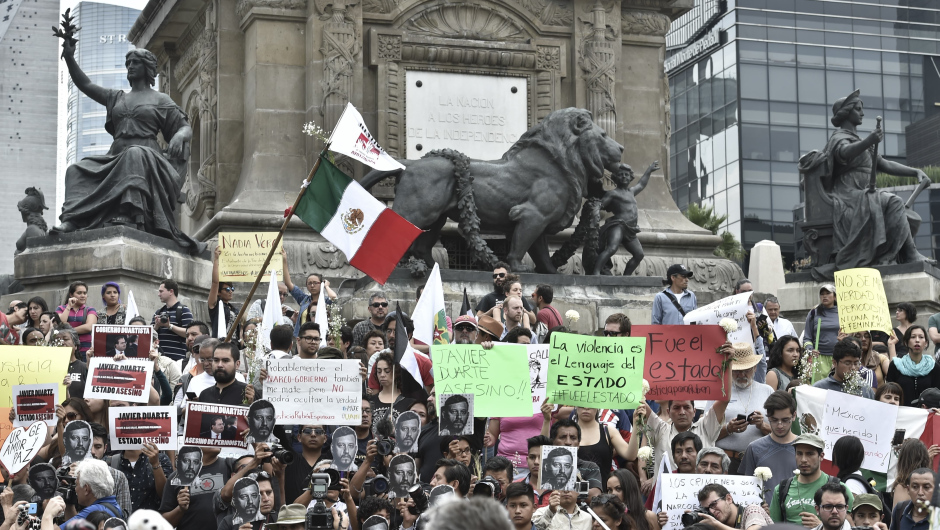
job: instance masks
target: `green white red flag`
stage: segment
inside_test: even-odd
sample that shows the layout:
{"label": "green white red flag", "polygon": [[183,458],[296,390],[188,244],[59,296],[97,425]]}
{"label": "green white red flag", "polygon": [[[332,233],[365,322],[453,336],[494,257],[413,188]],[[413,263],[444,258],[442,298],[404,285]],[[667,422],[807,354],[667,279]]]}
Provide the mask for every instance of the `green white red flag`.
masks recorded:
{"label": "green white red flag", "polygon": [[450,333],[447,327],[442,281],[440,274],[439,266],[436,262],[426,282],[425,287],[415,307],[412,317],[414,325],[413,339],[428,345],[450,344]]}

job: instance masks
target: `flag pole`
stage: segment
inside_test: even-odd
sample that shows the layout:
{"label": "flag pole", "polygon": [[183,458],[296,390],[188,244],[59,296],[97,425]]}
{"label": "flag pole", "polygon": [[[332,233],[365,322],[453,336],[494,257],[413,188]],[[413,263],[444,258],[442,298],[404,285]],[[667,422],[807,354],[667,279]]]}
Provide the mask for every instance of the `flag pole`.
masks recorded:
{"label": "flag pole", "polygon": [[285,218],[283,223],[259,272],[243,304],[231,326],[228,330],[225,337],[224,342],[230,342],[237,326],[243,317],[248,307],[248,303],[253,296],[260,282],[267,270],[273,256],[293,215],[307,188],[319,167],[322,157],[329,148],[330,142],[327,142],[305,180],[294,202]]}

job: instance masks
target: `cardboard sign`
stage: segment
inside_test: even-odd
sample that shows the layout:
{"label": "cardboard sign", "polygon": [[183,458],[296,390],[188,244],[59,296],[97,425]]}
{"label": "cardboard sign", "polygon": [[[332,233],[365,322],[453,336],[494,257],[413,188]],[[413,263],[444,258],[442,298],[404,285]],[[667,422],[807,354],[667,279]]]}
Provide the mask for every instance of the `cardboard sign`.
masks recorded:
{"label": "cardboard sign", "polygon": [[644,372],[645,338],[598,337],[561,333],[552,333],[548,371],[547,395],[551,403],[602,409],[634,409],[642,399],[642,381]]}
{"label": "cardboard sign", "polygon": [[41,384],[39,385],[14,385],[12,389],[15,411],[15,416],[13,424],[16,427],[25,427],[37,421],[43,421],[49,426],[56,426],[58,421],[54,411],[59,401],[59,384]]}
{"label": "cardboard sign", "polygon": [[62,438],[65,446],[65,453],[62,458],[62,465],[94,458],[91,450],[93,445],[93,435],[91,427],[88,422],[80,420],[73,420],[66,424]]}
{"label": "cardboard sign", "polygon": [[[720,326],[702,325],[691,326],[681,325],[634,325],[631,336],[646,338],[646,354],[644,366],[644,377],[651,387],[645,398],[652,400],[670,399],[675,400],[723,400],[721,369],[725,356],[716,351],[726,340],[726,334]],[[727,369],[724,375],[724,389],[731,389],[731,370]]]}
{"label": "cardboard sign", "polygon": [[439,416],[439,436],[448,436],[473,435],[474,423],[472,419],[474,416],[474,404],[475,396],[472,394],[442,394],[440,397],[441,406]]}
{"label": "cardboard sign", "polygon": [[[15,385],[50,383],[60,385],[59,396],[66,396],[67,387],[61,384],[68,372],[68,367],[72,349],[68,347],[4,346],[0,346],[0,387],[11,387]],[[10,408],[14,407],[12,393],[6,393],[0,402],[1,406]]]}
{"label": "cardboard sign", "polygon": [[0,462],[11,475],[19,471],[36,456],[43,445],[48,429],[45,421],[36,421],[28,427],[20,427],[13,430],[0,448]]}
{"label": "cardboard sign", "polygon": [[235,512],[232,521],[232,527],[236,528],[244,524],[265,519],[265,517],[260,511],[260,488],[258,482],[254,479],[250,477],[243,477],[236,480],[233,490],[232,503]]}
{"label": "cardboard sign", "polygon": [[[219,258],[219,278],[221,282],[254,282],[257,277],[264,262],[271,250],[272,245],[277,236],[278,232],[220,232],[218,245],[222,249]],[[278,277],[282,278],[282,260],[279,256],[283,246],[280,241],[274,255],[270,261],[268,268],[262,276],[261,282],[270,282],[270,271],[275,271]]]}
{"label": "cardboard sign", "polygon": [[155,444],[159,450],[176,450],[178,446],[176,408],[172,406],[146,407],[122,407],[109,409],[109,420],[111,448],[115,450],[139,450],[143,444],[148,443]]}
{"label": "cardboard sign", "polygon": [[747,314],[750,307],[749,302],[752,292],[744,292],[721,299],[705,306],[696,309],[684,315],[684,322],[688,324],[709,325],[718,325],[723,318],[731,318],[737,321],[738,329],[734,332],[727,335],[729,341],[733,343],[742,342],[753,344],[753,338],[750,325],[747,321]]}
{"label": "cardboard sign", "polygon": [[549,354],[549,344],[532,344],[527,346],[531,388],[532,388],[532,396],[533,414],[539,414],[541,411],[541,405],[546,396],[548,372]]}
{"label": "cardboard sign", "polygon": [[118,354],[122,354],[129,358],[138,358],[149,359],[153,330],[152,326],[132,326],[94,325],[93,330],[93,349],[96,357],[113,357]]}
{"label": "cardboard sign", "polygon": [[540,480],[542,489],[565,491],[574,491],[577,478],[577,447],[547,445],[541,447],[541,457]]}
{"label": "cardboard sign", "polygon": [[662,530],[682,530],[681,517],[686,510],[695,510],[701,508],[698,498],[698,492],[708,484],[720,484],[728,490],[735,503],[743,507],[752,504],[758,504],[762,502],[760,481],[754,476],[692,474],[674,474],[670,473],[662,475],[662,508],[668,515],[668,522]]}
{"label": "cardboard sign", "polygon": [[267,364],[268,377],[263,384],[263,395],[276,409],[276,424],[282,425],[303,424],[349,425],[358,426],[361,422],[362,383],[359,373],[359,362],[355,360],[310,360],[296,358],[268,359]]}
{"label": "cardboard sign", "polygon": [[433,366],[438,411],[440,408],[440,395],[445,394],[473,394],[475,398],[475,417],[532,417],[532,396],[526,346],[516,344],[498,344],[487,350],[478,345],[432,345],[431,357],[435,360]]}
{"label": "cardboard sign", "polygon": [[154,363],[149,360],[126,360],[116,362],[106,357],[96,357],[88,360],[89,383],[85,388],[85,398],[112,399],[137,403],[149,403],[151,384],[151,380]]}
{"label": "cardboard sign", "polygon": [[192,446],[248,448],[248,443],[241,434],[248,428],[248,407],[189,402],[186,407],[183,444]]}
{"label": "cardboard sign", "polygon": [[201,471],[203,464],[203,453],[201,447],[189,446],[181,447],[176,456],[176,472],[170,480],[170,485],[183,487],[190,486],[195,487],[200,478]]}
{"label": "cardboard sign", "polygon": [[890,334],[893,328],[891,316],[881,275],[878,270],[869,268],[856,268],[847,270],[835,271],[834,276],[836,289],[838,294],[839,316],[839,324],[842,331],[848,334],[868,330],[879,330]]}
{"label": "cardboard sign", "polygon": [[891,450],[891,442],[897,420],[898,410],[897,406],[840,392],[829,390],[826,396],[824,414],[822,421],[821,436],[826,443],[825,454],[831,459],[835,442],[843,436],[851,435],[860,439],[865,450],[865,456],[861,467],[870,471],[887,472]]}
{"label": "cardboard sign", "polygon": [[400,414],[395,422],[395,445],[394,449],[396,453],[418,453],[418,440],[421,430],[421,422],[420,418],[416,412],[409,410]]}

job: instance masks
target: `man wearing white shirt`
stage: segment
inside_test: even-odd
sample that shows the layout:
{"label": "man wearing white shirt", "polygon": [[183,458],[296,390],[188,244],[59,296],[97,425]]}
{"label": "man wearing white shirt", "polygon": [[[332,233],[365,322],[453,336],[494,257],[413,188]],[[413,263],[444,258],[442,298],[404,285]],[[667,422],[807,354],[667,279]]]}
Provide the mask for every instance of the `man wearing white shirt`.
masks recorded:
{"label": "man wearing white shirt", "polygon": [[270,333],[270,340],[272,351],[268,354],[268,358],[279,359],[292,357],[290,352],[293,344],[293,327],[286,325],[276,325]]}
{"label": "man wearing white shirt", "polygon": [[764,303],[764,308],[774,329],[774,336],[778,338],[788,335],[796,337],[799,336],[790,321],[784,318],[779,316],[781,307],[777,297],[768,297]]}

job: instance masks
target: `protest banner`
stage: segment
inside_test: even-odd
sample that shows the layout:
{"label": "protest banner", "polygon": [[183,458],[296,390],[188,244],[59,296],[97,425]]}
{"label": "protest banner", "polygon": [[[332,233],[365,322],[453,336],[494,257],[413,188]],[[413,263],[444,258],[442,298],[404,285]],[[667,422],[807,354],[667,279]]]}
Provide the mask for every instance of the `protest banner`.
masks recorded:
{"label": "protest banner", "polygon": [[431,356],[434,360],[433,368],[438,411],[440,408],[440,394],[473,394],[475,398],[475,417],[532,417],[532,395],[526,346],[517,344],[497,344],[487,351],[478,345],[432,345]]}
{"label": "protest banner", "polygon": [[4,441],[0,451],[0,463],[12,476],[30,462],[38,453],[42,447],[49,429],[44,421],[37,421],[26,427],[15,428]]}
{"label": "protest banner", "polygon": [[248,445],[242,434],[249,427],[247,417],[249,407],[210,404],[195,402],[187,402],[184,425],[184,436],[183,445],[214,447],[229,447],[243,449],[247,449]]}
{"label": "protest banner", "polygon": [[749,301],[753,292],[743,292],[716,301],[703,307],[698,308],[686,314],[683,319],[686,324],[709,325],[718,325],[723,318],[731,318],[737,322],[738,328],[735,332],[727,334],[728,340],[733,343],[742,342],[753,344],[753,340],[750,325],[747,321],[747,314],[750,307]]}
{"label": "protest banner", "polygon": [[[220,232],[218,245],[220,249],[219,262],[219,281],[224,282],[254,282],[270,251],[271,247],[278,235],[278,232]],[[268,268],[261,277],[262,282],[270,282],[270,272],[275,271],[278,278],[282,278],[282,262],[280,255],[283,243],[279,242],[276,251],[277,258],[270,260]]]}
{"label": "protest banner", "polygon": [[94,325],[93,330],[92,348],[95,357],[113,357],[118,354],[122,354],[129,358],[149,358],[153,330],[152,326],[136,326]]}
{"label": "protest banner", "polygon": [[865,450],[865,456],[861,467],[870,471],[887,472],[891,450],[891,443],[898,414],[897,406],[840,392],[829,390],[826,395],[821,434],[826,444],[825,453],[830,460],[833,453],[832,448],[836,441],[843,436],[851,435],[860,439]]}
{"label": "protest banner", "polygon": [[12,390],[15,413],[13,425],[17,427],[25,427],[37,421],[43,421],[49,426],[56,426],[58,421],[54,411],[59,401],[59,385],[50,383],[35,385],[13,385]]}
{"label": "protest banner", "polygon": [[646,349],[644,367],[644,377],[651,387],[645,398],[655,400],[667,399],[680,400],[719,400],[723,398],[723,391],[731,388],[731,369],[725,370],[722,382],[722,363],[726,357],[717,351],[727,339],[725,331],[718,325],[633,325],[631,336],[646,338]]}
{"label": "protest banner", "polygon": [[602,409],[634,409],[642,399],[642,385],[646,339],[638,337],[601,337],[585,336],[566,333],[551,333],[547,388],[547,396],[551,403]]}
{"label": "protest banner", "polygon": [[531,386],[532,390],[532,398],[533,414],[537,414],[541,412],[541,405],[546,396],[548,372],[549,352],[549,344],[529,344],[527,347]]}
{"label": "protest banner", "polygon": [[109,419],[111,450],[138,450],[145,443],[155,444],[159,450],[176,450],[178,445],[176,410],[175,406],[147,406],[143,407],[122,407],[109,409]]}
{"label": "protest banner", "polygon": [[697,510],[701,508],[698,498],[698,492],[708,484],[719,484],[725,487],[731,495],[734,503],[744,507],[754,504],[760,504],[763,500],[761,494],[761,483],[756,477],[748,476],[697,474],[669,474],[662,475],[662,510],[668,514],[668,521],[662,530],[680,530],[685,527],[681,522],[681,516],[687,510]]}
{"label": "protest banner", "polygon": [[[65,397],[67,388],[62,383],[68,372],[68,367],[72,349],[67,347],[4,346],[0,346],[0,387],[8,388],[14,385],[54,383],[60,386],[59,395]],[[14,408],[12,393],[6,393],[0,402],[3,407]]]}
{"label": "protest banner", "polygon": [[154,362],[149,360],[126,360],[116,362],[106,357],[97,357],[89,359],[88,365],[89,383],[85,389],[85,398],[112,399],[137,403],[147,403],[150,397],[151,379]]}
{"label": "protest banner", "polygon": [[836,290],[838,294],[839,316],[839,324],[842,332],[849,334],[869,330],[879,330],[890,334],[893,328],[891,315],[881,275],[878,270],[870,268],[855,268],[834,272]]}
{"label": "protest banner", "polygon": [[361,401],[362,385],[359,373],[359,362],[355,360],[311,360],[295,358],[269,359],[267,363],[268,378],[263,382],[263,396],[276,408],[276,424],[296,424],[361,425]]}

